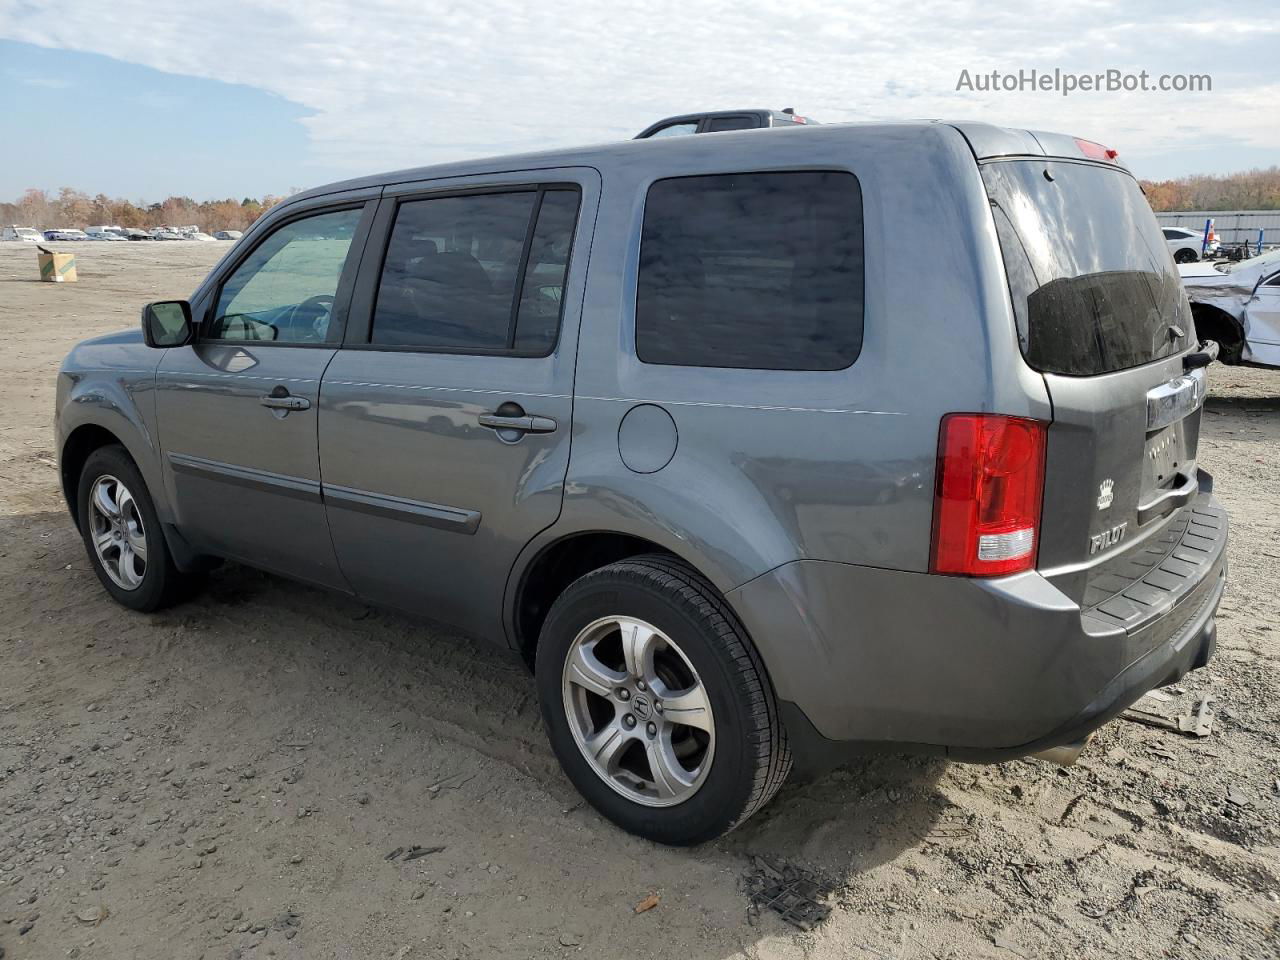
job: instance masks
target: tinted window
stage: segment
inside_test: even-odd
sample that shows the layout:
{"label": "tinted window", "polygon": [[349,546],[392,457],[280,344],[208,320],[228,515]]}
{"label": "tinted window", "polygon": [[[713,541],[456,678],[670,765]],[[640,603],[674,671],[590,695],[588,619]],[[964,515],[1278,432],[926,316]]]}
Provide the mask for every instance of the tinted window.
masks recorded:
{"label": "tinted window", "polygon": [[1015,161],[984,164],[981,171],[991,200],[1024,355],[1033,367],[1052,374],[1093,375],[1128,368],[1176,354],[1189,346],[1193,325],[1187,298],[1159,226],[1136,181],[1123,171],[1070,162]]}
{"label": "tinted window", "polygon": [[320,214],[288,223],[267,236],[223,284],[207,336],[212,339],[321,343],[330,338],[331,317],[335,296],[351,242],[361,216],[360,208]]}
{"label": "tinted window", "polygon": [[637,295],[636,334],[638,357],[648,363],[761,369],[832,370],[849,366],[860,351],[863,322],[863,241],[861,193],[857,179],[849,173],[821,171],[700,176],[657,181],[649,190],[644,213]]}
{"label": "tinted window", "polygon": [[697,121],[691,122],[673,124],[660,128],[656,131],[648,135],[651,138],[655,138],[695,134],[697,131]]}
{"label": "tinted window", "polygon": [[758,125],[753,118],[748,116],[735,116],[731,117],[719,117],[710,119],[708,125],[708,132],[719,132],[754,128]]}
{"label": "tinted window", "polygon": [[575,191],[547,191],[543,197],[527,260],[513,347],[518,352],[539,355],[549,354],[554,347],[562,313],[562,298],[579,203],[579,194]]}
{"label": "tinted window", "polygon": [[[531,190],[493,194],[444,197],[400,204],[382,271],[372,327],[373,344],[485,352],[514,350],[526,353],[549,353],[559,326],[561,297],[578,202],[577,191],[555,190],[542,193]],[[539,217],[530,234],[533,216]]]}

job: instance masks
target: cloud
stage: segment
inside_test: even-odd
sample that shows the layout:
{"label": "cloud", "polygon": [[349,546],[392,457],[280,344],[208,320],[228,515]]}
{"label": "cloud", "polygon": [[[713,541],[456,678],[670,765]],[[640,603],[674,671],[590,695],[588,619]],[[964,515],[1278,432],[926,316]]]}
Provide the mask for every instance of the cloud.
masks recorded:
{"label": "cloud", "polygon": [[[365,172],[481,155],[625,138],[664,115],[698,109],[788,105],[824,121],[942,116],[1069,132],[1115,145],[1130,158],[1225,142],[1280,151],[1280,126],[1265,120],[1280,95],[1279,31],[1270,2],[1239,2],[1208,14],[1164,2],[1018,3],[1002,13],[989,2],[926,0],[913,4],[779,0],[529,4],[503,0],[469,3],[434,0],[368,0],[359,4],[320,0],[191,0],[181,5],[129,0],[60,0],[57,16],[40,15],[31,0],[0,0],[0,36],[34,44],[97,53],[175,73],[251,85],[305,106],[313,163]],[[1213,74],[1213,92],[1194,94],[974,93],[955,90],[960,71],[1073,70]]]}

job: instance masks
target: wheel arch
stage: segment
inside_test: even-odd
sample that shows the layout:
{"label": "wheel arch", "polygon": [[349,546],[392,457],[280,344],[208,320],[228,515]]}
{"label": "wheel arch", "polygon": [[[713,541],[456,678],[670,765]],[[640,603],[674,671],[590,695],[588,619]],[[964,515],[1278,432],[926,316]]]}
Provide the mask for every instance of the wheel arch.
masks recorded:
{"label": "wheel arch", "polygon": [[79,528],[81,519],[77,493],[81,475],[88,459],[95,451],[104,447],[116,445],[123,447],[136,465],[137,459],[117,434],[97,423],[84,423],[72,430],[64,442],[60,451],[59,466],[62,491],[74,522]]}
{"label": "wheel arch", "polygon": [[1233,365],[1239,363],[1242,357],[1245,344],[1245,334],[1243,324],[1239,319],[1220,307],[1211,304],[1194,302],[1190,305],[1198,339],[1215,339],[1220,345],[1220,358],[1224,364]]}
{"label": "wheel arch", "polygon": [[56,434],[60,481],[72,518],[79,522],[76,493],[81,470],[93,451],[107,445],[117,444],[123,447],[142,476],[161,520],[166,523],[171,521],[170,506],[160,467],[156,438],[134,392],[142,385],[111,381],[97,374],[68,377],[65,373],[59,378]]}
{"label": "wheel arch", "polygon": [[660,554],[689,563],[686,559],[660,544],[645,537],[609,530],[581,530],[552,536],[529,545],[517,562],[508,583],[505,619],[510,643],[521,655],[528,665],[532,666],[541,627],[552,604],[568,585],[585,574],[623,559],[646,554]]}

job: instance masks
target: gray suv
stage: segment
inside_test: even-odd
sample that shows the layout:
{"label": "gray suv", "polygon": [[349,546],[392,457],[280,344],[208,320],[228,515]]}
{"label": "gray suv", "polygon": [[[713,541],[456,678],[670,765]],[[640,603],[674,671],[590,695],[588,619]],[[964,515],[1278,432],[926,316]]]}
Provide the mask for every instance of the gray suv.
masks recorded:
{"label": "gray suv", "polygon": [[58,375],[57,444],[66,499],[104,589],[136,611],[172,603],[224,558],[412,612],[512,648],[533,667],[550,742],[570,779],[599,811],[628,830],[667,844],[696,844],[729,830],[763,807],[795,766],[809,775],[868,748],[990,762],[1040,753],[1071,760],[1084,738],[1147,691],[1209,661],[1226,567],[1227,520],[1195,458],[1211,343],[1199,344],[1171,254],[1135,180],[1104,147],[1070,137],[977,125],[925,123],[843,125],[652,140],[403,171],[326,186],[291,198],[256,222],[189,299],[146,306],[141,330],[91,339],[75,347]]}

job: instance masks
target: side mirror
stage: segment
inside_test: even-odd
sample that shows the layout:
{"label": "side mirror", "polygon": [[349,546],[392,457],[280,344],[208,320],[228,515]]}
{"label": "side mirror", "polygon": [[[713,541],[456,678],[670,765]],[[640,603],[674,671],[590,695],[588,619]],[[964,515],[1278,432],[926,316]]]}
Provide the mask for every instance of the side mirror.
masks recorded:
{"label": "side mirror", "polygon": [[141,323],[146,344],[155,348],[166,348],[182,346],[191,341],[193,332],[190,304],[184,300],[179,301],[162,301],[149,304],[143,308]]}

